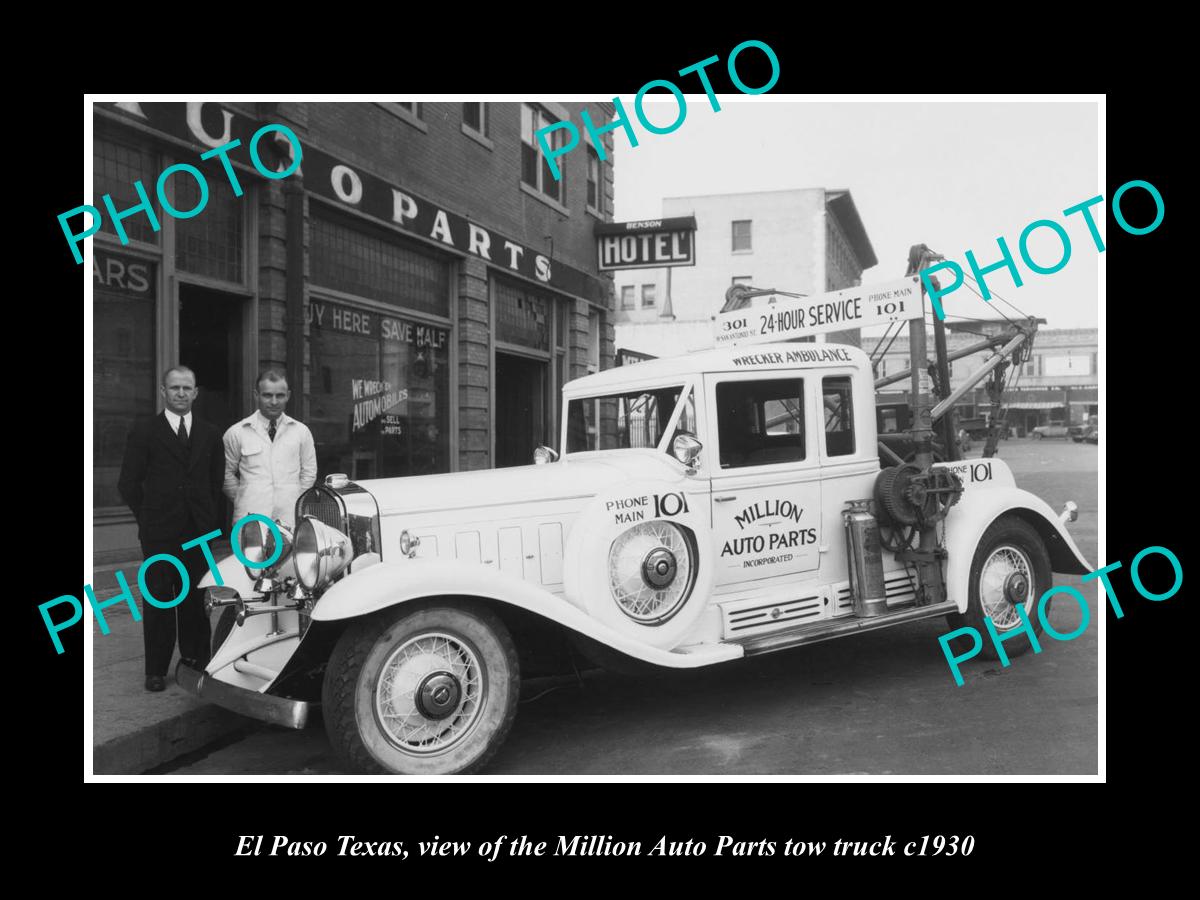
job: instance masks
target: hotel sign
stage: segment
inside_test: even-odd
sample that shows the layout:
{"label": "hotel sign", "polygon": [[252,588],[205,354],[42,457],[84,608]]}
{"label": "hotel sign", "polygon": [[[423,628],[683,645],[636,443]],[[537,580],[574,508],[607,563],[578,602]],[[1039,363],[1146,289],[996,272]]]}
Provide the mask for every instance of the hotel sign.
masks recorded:
{"label": "hotel sign", "polygon": [[598,268],[603,271],[695,265],[695,241],[696,221],[694,217],[677,217],[631,222],[598,224],[594,230],[597,237]]}

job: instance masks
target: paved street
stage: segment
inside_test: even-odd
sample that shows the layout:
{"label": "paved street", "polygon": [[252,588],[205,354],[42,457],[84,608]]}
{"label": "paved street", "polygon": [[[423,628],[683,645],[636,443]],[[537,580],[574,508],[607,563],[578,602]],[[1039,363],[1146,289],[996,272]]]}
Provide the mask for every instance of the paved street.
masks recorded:
{"label": "paved street", "polygon": [[[979,658],[964,665],[965,686],[956,687],[936,638],[947,629],[940,618],[694,672],[631,680],[591,671],[582,678],[527,685],[513,730],[486,774],[712,774],[1094,774],[1097,769],[1097,610],[1094,590],[1088,588],[1093,622],[1082,636],[1065,644],[1044,637],[1042,654],[1017,657],[1009,668]],[[1044,498],[1057,511],[1067,498],[1079,503],[1080,520],[1070,530],[1089,563],[1097,564],[1097,447],[1060,440],[1002,442],[1000,456],[1014,468],[1018,485]],[[319,774],[340,772],[320,724],[301,733],[266,727],[171,770],[176,774]],[[1050,620],[1061,633],[1073,630],[1080,617],[1070,602],[1056,602]],[[1079,585],[1078,576],[1056,576],[1055,583]]]}

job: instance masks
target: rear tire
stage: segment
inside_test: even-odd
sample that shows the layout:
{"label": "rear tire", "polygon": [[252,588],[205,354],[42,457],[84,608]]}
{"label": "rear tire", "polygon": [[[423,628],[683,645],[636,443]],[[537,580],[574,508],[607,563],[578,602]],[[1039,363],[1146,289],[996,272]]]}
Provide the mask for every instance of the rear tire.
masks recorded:
{"label": "rear tire", "polygon": [[[970,568],[968,605],[965,614],[951,614],[946,618],[952,628],[972,627],[982,636],[981,656],[988,659],[1000,659],[987,630],[984,617],[989,617],[1000,637],[1023,626],[1011,599],[1019,597],[1024,599],[1023,608],[1036,636],[1043,632],[1036,610],[1039,599],[1053,585],[1049,557],[1041,537],[1030,524],[1014,515],[1006,515],[998,519],[985,531],[977,545]],[[1027,633],[1004,641],[1004,652],[1011,658],[1025,653],[1031,646]]]}
{"label": "rear tire", "polygon": [[497,616],[481,604],[466,602],[414,609],[402,605],[352,623],[338,641],[328,663],[322,689],[323,711],[327,734],[338,755],[355,770],[371,773],[434,775],[470,772],[485,765],[505,739],[515,716],[520,684],[517,652],[507,629]]}

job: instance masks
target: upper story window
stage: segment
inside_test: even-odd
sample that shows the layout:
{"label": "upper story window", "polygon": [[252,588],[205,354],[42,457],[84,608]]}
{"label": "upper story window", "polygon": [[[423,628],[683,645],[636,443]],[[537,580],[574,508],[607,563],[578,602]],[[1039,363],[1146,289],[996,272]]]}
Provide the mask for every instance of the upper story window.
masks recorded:
{"label": "upper story window", "polygon": [[377,105],[422,133],[428,133],[428,126],[424,120],[424,103],[408,101],[406,102],[384,102]]}
{"label": "upper story window", "polygon": [[656,285],[652,284],[643,284],[641,292],[641,304],[643,308],[653,308],[656,304]]}
{"label": "upper story window", "polygon": [[752,232],[751,228],[752,224],[752,220],[736,220],[732,222],[732,250],[735,252],[748,252],[752,250]]}
{"label": "upper story window", "polygon": [[488,104],[481,102],[463,103],[463,125],[482,136],[488,136],[489,131],[488,112]]}
{"label": "upper story window", "polygon": [[600,160],[594,148],[588,145],[587,152],[588,165],[587,176],[587,206],[603,215],[603,197]]}
{"label": "upper story window", "polygon": [[[525,104],[522,107],[522,168],[521,177],[523,182],[559,203],[565,203],[565,173],[560,171],[560,180],[555,180],[553,174],[536,137],[536,132],[558,121],[541,108]],[[566,141],[566,129],[558,129],[548,135],[551,148],[557,150],[562,148]]]}
{"label": "upper story window", "polygon": [[621,287],[621,309],[635,309],[635,289],[633,285],[626,285]]}
{"label": "upper story window", "polygon": [[803,412],[803,379],[790,378],[719,383],[716,388],[719,460],[722,469],[800,461],[805,458],[805,436]]}

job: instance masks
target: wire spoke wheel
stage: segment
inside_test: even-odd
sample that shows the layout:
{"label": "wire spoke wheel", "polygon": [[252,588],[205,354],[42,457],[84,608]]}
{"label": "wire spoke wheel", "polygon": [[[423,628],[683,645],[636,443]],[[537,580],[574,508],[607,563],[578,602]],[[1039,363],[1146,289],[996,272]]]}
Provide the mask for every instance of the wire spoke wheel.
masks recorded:
{"label": "wire spoke wheel", "polygon": [[667,621],[679,610],[688,597],[693,580],[695,561],[691,543],[679,527],[669,522],[655,521],[636,525],[618,536],[611,546],[609,556],[609,584],[612,595],[623,612],[636,622],[653,625]]}
{"label": "wire spoke wheel", "polygon": [[[1033,609],[1053,583],[1049,555],[1042,537],[1029,522],[1014,514],[1005,514],[996,519],[978,539],[965,587],[967,591],[966,606],[962,613],[952,613],[946,618],[952,629],[970,628],[981,636],[980,657],[993,660],[1000,658],[996,644],[988,635],[988,625],[1005,638],[1003,649],[1006,657],[1016,657],[1032,648],[1031,639],[1042,633],[1041,617]],[[1015,633],[1025,629],[1017,605],[1023,606],[1029,625],[1029,634]]]}
{"label": "wire spoke wheel", "polygon": [[515,716],[520,686],[520,669],[516,648],[504,622],[483,604],[464,599],[442,604],[400,605],[354,621],[340,636],[327,665],[322,687],[323,719],[332,745],[344,762],[357,771],[421,775],[440,775],[474,771],[485,765],[503,741]]}
{"label": "wire spoke wheel", "polygon": [[396,746],[409,752],[425,753],[442,751],[463,738],[475,724],[481,706],[484,687],[482,670],[477,656],[465,642],[444,633],[429,633],[412,638],[395,650],[385,662],[375,688],[376,714],[384,731]]}
{"label": "wire spoke wheel", "polygon": [[979,595],[984,614],[992,621],[998,631],[1007,631],[1021,624],[1021,618],[1015,607],[1018,603],[1023,606],[1027,614],[1031,613],[1034,599],[1034,581],[1032,564],[1027,555],[1018,548],[1010,545],[1004,545],[993,550],[982,566],[979,583]]}

